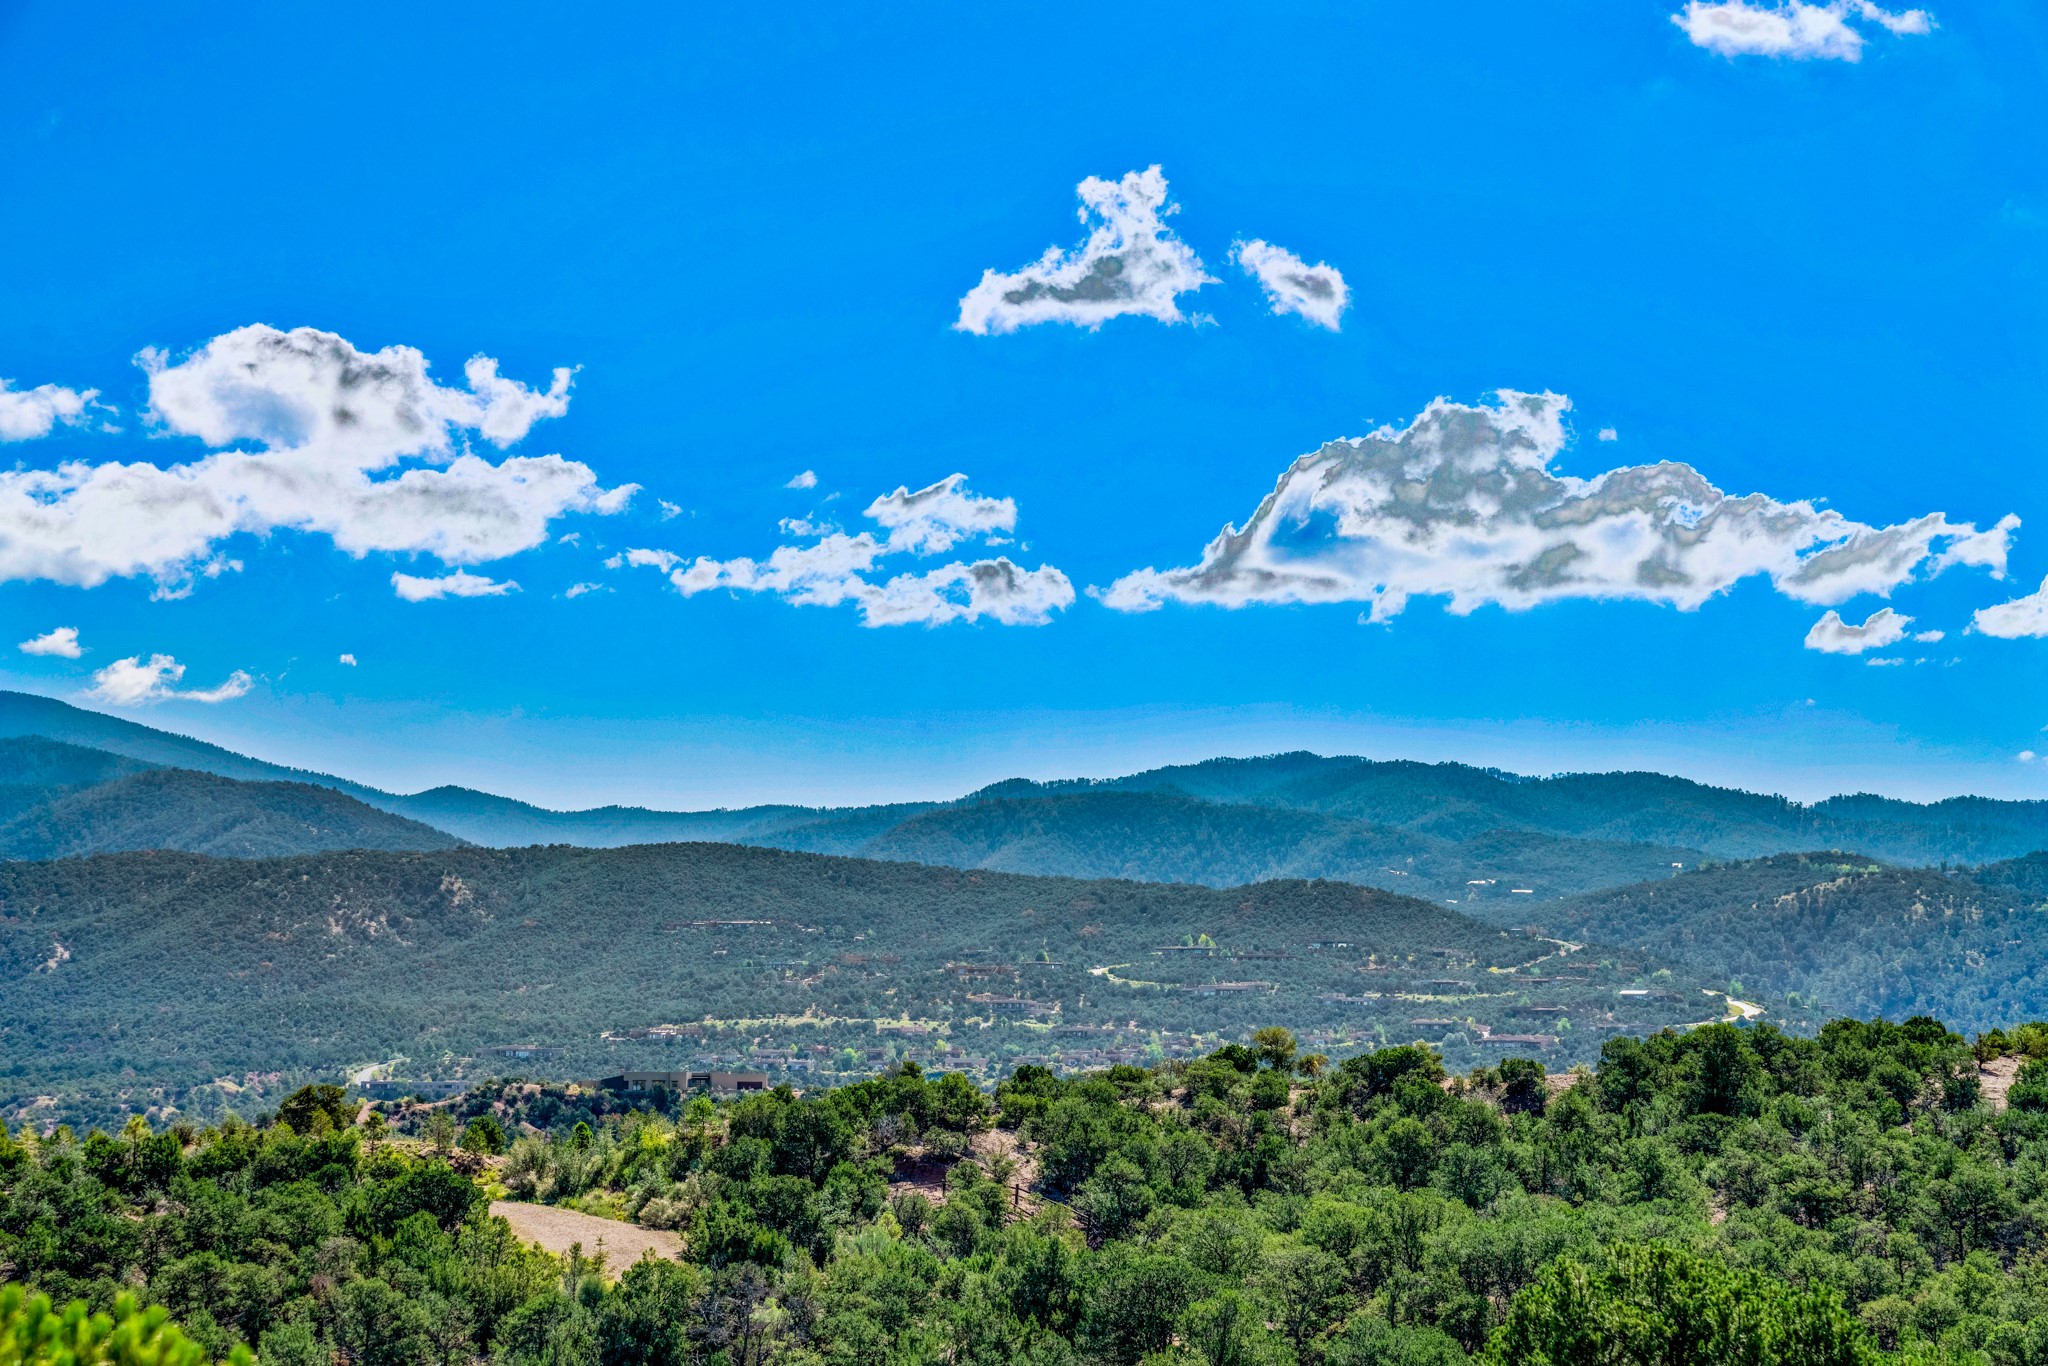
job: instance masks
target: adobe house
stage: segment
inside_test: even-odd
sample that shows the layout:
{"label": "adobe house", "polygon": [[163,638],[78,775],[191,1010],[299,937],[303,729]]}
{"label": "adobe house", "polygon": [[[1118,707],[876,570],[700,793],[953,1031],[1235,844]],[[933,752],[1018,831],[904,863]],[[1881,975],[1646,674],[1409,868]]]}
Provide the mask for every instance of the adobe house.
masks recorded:
{"label": "adobe house", "polygon": [[693,1071],[631,1071],[603,1078],[597,1083],[600,1089],[618,1091],[642,1091],[662,1089],[677,1091],[729,1095],[767,1090],[768,1078],[763,1072]]}

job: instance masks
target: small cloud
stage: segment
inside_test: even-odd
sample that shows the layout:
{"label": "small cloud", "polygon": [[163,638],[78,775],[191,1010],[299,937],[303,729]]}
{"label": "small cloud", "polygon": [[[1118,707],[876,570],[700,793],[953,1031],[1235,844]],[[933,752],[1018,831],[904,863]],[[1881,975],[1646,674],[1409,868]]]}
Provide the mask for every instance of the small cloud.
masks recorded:
{"label": "small cloud", "polygon": [[79,659],[84,651],[79,643],[77,627],[56,627],[43,635],[20,642],[18,647],[21,652],[31,655],[60,657],[70,659]]}
{"label": "small cloud", "polygon": [[1894,35],[1927,34],[1933,27],[1931,16],[1924,10],[1889,11],[1868,0],[1837,0],[1823,5],[1792,0],[1770,6],[1749,0],[1692,0],[1671,19],[1694,45],[1727,57],[1762,56],[1792,60],[1834,60],[1859,62],[1867,37],[1851,20],[1873,22]]}
{"label": "small cloud", "polygon": [[1597,440],[1604,442],[1613,442],[1618,441],[1618,430],[1612,427],[1606,427],[1599,430],[1597,434]]}
{"label": "small cloud", "polygon": [[557,543],[565,545],[580,545],[581,531],[566,533],[557,537]]}
{"label": "small cloud", "polygon": [[814,471],[807,469],[790,478],[784,487],[790,489],[810,489],[816,487],[818,480]]}
{"label": "small cloud", "polygon": [[1231,259],[1260,282],[1275,315],[1293,313],[1332,331],[1339,331],[1341,314],[1349,303],[1349,290],[1339,270],[1321,262],[1311,266],[1290,251],[1257,239],[1234,243]]}
{"label": "small cloud", "polygon": [[2034,593],[2004,603],[1981,609],[1974,613],[1969,630],[1973,632],[2004,639],[2048,637],[2048,579],[2044,579],[2041,588]]}
{"label": "small cloud", "polygon": [[1881,657],[1879,658],[1872,658],[1865,661],[1867,667],[1893,667],[1902,666],[1908,661],[1899,657]]}
{"label": "small cloud", "polygon": [[452,597],[468,598],[498,596],[519,591],[519,585],[513,581],[498,581],[487,577],[458,570],[448,574],[432,578],[393,573],[391,582],[398,597],[410,603]]}
{"label": "small cloud", "polygon": [[2039,757],[2035,751],[2029,750],[2021,750],[2016,757],[2018,761],[2022,763],[2033,763],[2037,761]]}
{"label": "small cloud", "polygon": [[771,593],[795,604],[817,606],[855,605],[868,627],[987,620],[1006,625],[1042,625],[1075,601],[1071,582],[1057,567],[1021,568],[1006,557],[948,563],[921,573],[905,572],[883,579],[877,562],[896,556],[926,557],[945,554],[964,542],[1006,543],[1018,515],[1013,499],[976,496],[965,487],[966,475],[957,473],[915,492],[904,486],[874,499],[862,514],[880,528],[852,533],[800,519],[783,519],[783,533],[815,541],[777,546],[765,559],[691,560],[665,549],[635,548],[625,553],[623,563],[660,570],[684,597],[712,590]]}
{"label": "small cloud", "polygon": [[576,583],[567,588],[562,595],[566,598],[571,599],[593,592],[609,592],[614,591],[608,586],[596,582],[587,581]]}
{"label": "small cloud", "polygon": [[1912,619],[1885,607],[1871,615],[1860,625],[1847,623],[1835,610],[1829,610],[1812,627],[1804,640],[1805,648],[1828,653],[1853,655],[1887,647],[1903,639]]}
{"label": "small cloud", "polygon": [[668,521],[680,516],[683,510],[680,505],[664,499],[658,499],[658,516],[660,521]]}
{"label": "small cloud", "polygon": [[173,700],[213,704],[241,697],[250,690],[254,682],[247,672],[236,669],[222,684],[210,689],[178,689],[187,668],[169,655],[155,654],[144,664],[137,655],[117,661],[94,673],[94,685],[86,694],[91,699],[121,706],[144,705]]}
{"label": "small cloud", "polygon": [[1081,222],[1091,230],[1086,242],[1069,252],[1050,246],[1039,260],[1010,274],[986,269],[980,283],[961,299],[956,329],[978,335],[1005,334],[1036,323],[1058,322],[1094,330],[1113,317],[1146,316],[1168,324],[1185,321],[1176,298],[1213,282],[1192,250],[1164,226],[1163,219],[1175,212],[1161,166],[1155,165],[1142,172],[1132,171],[1116,182],[1089,176],[1078,187]]}
{"label": "small cloud", "polygon": [[78,427],[88,425],[92,419],[92,410],[115,411],[98,401],[98,390],[75,390],[52,384],[43,384],[31,389],[21,390],[12,387],[12,381],[0,378],[0,442],[18,442],[46,437],[59,425]]}
{"label": "small cloud", "polygon": [[358,666],[358,658],[352,653],[341,653],[338,658],[338,662],[342,665],[353,668]]}
{"label": "small cloud", "polygon": [[1911,637],[1915,642],[1930,643],[1938,642],[1945,638],[1945,632],[1937,629],[1932,629],[1915,633]]}

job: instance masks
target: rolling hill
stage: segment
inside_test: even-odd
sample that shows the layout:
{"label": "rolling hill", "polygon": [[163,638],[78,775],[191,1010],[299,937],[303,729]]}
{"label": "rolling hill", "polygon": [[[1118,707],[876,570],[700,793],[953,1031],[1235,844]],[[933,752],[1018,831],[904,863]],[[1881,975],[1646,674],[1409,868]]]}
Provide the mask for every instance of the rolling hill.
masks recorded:
{"label": "rolling hill", "polygon": [[[439,830],[375,808],[331,789],[295,782],[243,782],[188,770],[161,768],[138,771],[92,785],[57,792],[0,823],[0,859],[44,860],[121,851],[164,849],[242,858],[258,858],[347,849],[426,850],[456,847],[464,842]],[[8,748],[18,742],[0,741],[0,765]]]}
{"label": "rolling hill", "polygon": [[1498,923],[1532,923],[1559,937],[1617,943],[1688,966],[1699,977],[1801,1002],[1821,1014],[1883,1015],[1895,1019],[1933,1013],[1961,1028],[1983,1030],[2048,1013],[2048,854],[1957,870],[1890,867],[1856,854],[1787,855],[1709,867],[1653,882],[1519,907],[1474,902],[1469,909]]}
{"label": "rolling hill", "polygon": [[1016,876],[708,844],[354,853],[236,861],[160,851],[0,867],[0,1114],[39,1104],[107,1114],[125,1104],[218,1108],[241,1088],[339,1072],[399,1055],[407,1077],[504,1073],[491,1047],[537,1041],[562,1053],[518,1068],[563,1078],[752,1051],[763,1039],[834,1052],[888,1045],[887,1022],[990,1076],[1012,1061],[1119,1045],[1143,1051],[1192,1034],[1233,1036],[1270,1022],[1361,1044],[1429,1036],[1464,1063],[1501,1053],[1485,1034],[1557,1036],[1556,1046],[1514,1045],[1561,1063],[1594,1055],[1611,1031],[1719,1017],[1725,1004],[1645,956],[1616,952],[1561,955],[1557,945],[1418,900],[1338,882],[1288,881],[1237,889]]}

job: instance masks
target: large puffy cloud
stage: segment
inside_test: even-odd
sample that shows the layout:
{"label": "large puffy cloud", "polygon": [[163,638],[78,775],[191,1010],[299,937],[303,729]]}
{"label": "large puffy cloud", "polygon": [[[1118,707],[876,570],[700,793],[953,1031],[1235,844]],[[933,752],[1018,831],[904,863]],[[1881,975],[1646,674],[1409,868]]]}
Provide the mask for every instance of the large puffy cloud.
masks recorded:
{"label": "large puffy cloud", "polygon": [[1295,313],[1334,332],[1340,328],[1340,316],[1350,300],[1348,288],[1339,270],[1323,262],[1311,266],[1289,250],[1256,239],[1235,243],[1231,258],[1259,281],[1275,314]]}
{"label": "large puffy cloud", "polygon": [[1925,10],[1889,11],[1868,0],[1838,0],[1834,3],[1816,4],[1798,0],[1772,5],[1757,4],[1752,0],[1692,0],[1672,19],[1695,45],[1728,57],[1755,55],[1797,60],[1818,59],[1859,62],[1867,37],[1854,21],[1873,23],[1896,35],[1929,33],[1933,23]]}
{"label": "large puffy cloud", "polygon": [[46,437],[59,425],[79,426],[89,421],[92,408],[99,407],[97,389],[75,390],[52,384],[43,384],[31,389],[15,389],[10,381],[0,378],[0,442],[16,442]]}
{"label": "large puffy cloud", "polygon": [[116,705],[141,705],[173,700],[213,704],[241,697],[251,689],[252,679],[246,671],[236,670],[219,685],[209,689],[179,689],[187,667],[168,655],[154,653],[145,664],[138,655],[118,660],[94,673],[94,685],[86,695],[92,699]]}
{"label": "large puffy cloud", "polygon": [[1981,609],[1973,614],[1971,629],[1977,633],[2007,639],[2034,637],[2048,637],[2048,579],[2044,579],[2040,589],[2034,593],[2003,603]]}
{"label": "large puffy cloud", "polygon": [[882,580],[875,572],[878,562],[893,556],[925,557],[945,554],[966,541],[1000,544],[1016,524],[1014,500],[981,497],[965,489],[966,475],[956,474],[915,492],[904,486],[873,500],[863,513],[883,530],[852,533],[795,519],[784,519],[785,533],[816,538],[808,544],[779,546],[764,559],[689,559],[663,549],[633,548],[607,563],[659,569],[685,597],[716,589],[772,593],[800,606],[857,605],[866,626],[933,624],[988,619],[1005,625],[1042,624],[1075,600],[1071,582],[1054,566],[1023,570],[1007,557],[950,563],[922,572],[903,572]]}
{"label": "large puffy cloud", "polygon": [[1142,172],[1132,171],[1116,182],[1089,176],[1076,188],[1082,203],[1079,220],[1091,229],[1086,243],[1069,252],[1050,246],[1039,260],[1013,273],[986,270],[980,283],[961,299],[957,329],[976,334],[1007,333],[1031,324],[1057,322],[1095,329],[1112,318],[1136,314],[1172,324],[1184,320],[1176,298],[1213,281],[1194,252],[1161,221],[1175,211],[1161,167],[1155,165]]}
{"label": "large puffy cloud", "polygon": [[[1867,617],[1860,625],[1847,622],[1834,610],[1827,611],[1811,628],[1804,642],[1806,648],[1826,653],[1858,655],[1895,644],[1906,636],[1906,628],[1914,619],[1884,607]],[[1938,641],[1941,632],[1929,633]]]}
{"label": "large puffy cloud", "polygon": [[169,593],[222,564],[218,544],[239,532],[265,535],[282,528],[326,535],[353,556],[376,551],[427,554],[454,565],[491,561],[543,543],[552,520],[571,512],[611,513],[623,508],[635,486],[604,489],[589,466],[554,455],[486,459],[467,448],[472,435],[501,449],[523,438],[536,421],[566,412],[571,372],[557,369],[545,391],[502,377],[488,357],[468,361],[463,389],[436,384],[420,351],[400,345],[364,353],[339,336],[304,327],[287,333],[257,324],[216,338],[182,361],[151,349],[138,358],[149,376],[150,418],[162,431],[232,448],[164,468],[147,462],[68,463],[51,470],[0,471],[0,580],[40,578],[89,587],[116,577],[147,576]]}
{"label": "large puffy cloud", "polygon": [[1766,575],[1781,593],[1826,606],[1866,593],[1884,595],[1921,573],[1961,564],[1983,566],[2002,578],[2013,516],[1984,531],[1935,512],[1891,527],[1868,526],[1808,502],[1725,494],[1689,465],[1670,462],[1616,469],[1586,480],[1549,469],[1564,443],[1564,396],[1501,391],[1495,405],[1469,406],[1438,399],[1405,429],[1384,428],[1362,439],[1333,442],[1294,461],[1243,527],[1227,526],[1192,567],[1132,572],[1096,594],[1113,607],[1140,612],[1170,601],[1219,604],[1364,602],[1378,621],[1397,616],[1412,595],[1446,596],[1457,614],[1491,603],[1519,610],[1559,599],[1632,599],[1693,609],[1748,576]]}

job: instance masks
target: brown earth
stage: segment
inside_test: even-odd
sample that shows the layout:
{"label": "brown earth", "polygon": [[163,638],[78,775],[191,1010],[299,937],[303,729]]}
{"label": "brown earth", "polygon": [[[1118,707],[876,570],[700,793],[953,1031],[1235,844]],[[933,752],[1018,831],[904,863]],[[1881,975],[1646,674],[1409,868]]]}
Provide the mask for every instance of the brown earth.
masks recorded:
{"label": "brown earth", "polygon": [[594,1257],[603,1252],[610,1272],[619,1273],[649,1252],[663,1259],[679,1259],[684,1251],[682,1237],[673,1231],[652,1229],[552,1206],[503,1200],[491,1202],[490,1213],[505,1218],[516,1236],[556,1255],[567,1253],[572,1245],[580,1244],[583,1256]]}
{"label": "brown earth", "polygon": [[2017,1056],[1995,1058],[1980,1065],[1979,1075],[1982,1097],[1994,1112],[2005,1110],[2007,1094],[2020,1067],[2027,1059]]}

